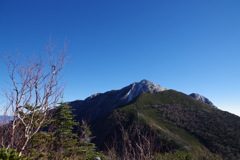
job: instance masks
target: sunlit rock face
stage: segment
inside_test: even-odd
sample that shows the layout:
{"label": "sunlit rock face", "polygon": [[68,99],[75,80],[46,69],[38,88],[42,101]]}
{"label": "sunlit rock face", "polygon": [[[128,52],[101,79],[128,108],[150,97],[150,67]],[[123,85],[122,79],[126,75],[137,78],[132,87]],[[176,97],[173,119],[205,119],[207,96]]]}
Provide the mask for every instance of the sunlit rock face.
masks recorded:
{"label": "sunlit rock face", "polygon": [[121,99],[126,101],[124,102],[128,102],[130,101],[139,95],[144,92],[149,93],[160,92],[168,89],[162,87],[159,85],[153,83],[149,81],[144,79],[145,80],[139,81],[141,82],[136,82],[130,85],[131,88],[130,89]]}
{"label": "sunlit rock face", "polygon": [[213,107],[217,108],[209,99],[201,95],[196,93],[192,93],[191,95],[190,93],[190,96],[196,99],[208,104],[212,106]]}

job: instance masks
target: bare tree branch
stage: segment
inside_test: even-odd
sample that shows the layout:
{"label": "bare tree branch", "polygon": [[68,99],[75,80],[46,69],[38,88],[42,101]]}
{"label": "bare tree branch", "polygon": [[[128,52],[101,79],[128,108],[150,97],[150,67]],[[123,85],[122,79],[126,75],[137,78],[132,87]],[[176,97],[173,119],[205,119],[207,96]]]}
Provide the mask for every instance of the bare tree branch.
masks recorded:
{"label": "bare tree branch", "polygon": [[[25,57],[21,54],[17,52],[13,55],[1,56],[8,70],[8,76],[9,74],[11,88],[9,90],[5,90],[4,94],[8,102],[5,108],[6,112],[11,112],[13,119],[11,125],[10,141],[2,141],[2,146],[3,144],[9,148],[15,148],[20,149],[20,156],[27,145],[29,141],[40,129],[45,124],[49,121],[49,110],[54,108],[62,97],[65,84],[61,84],[61,79],[62,77],[61,72],[65,65],[66,65],[67,59],[66,55],[67,51],[67,42],[64,43],[64,49],[57,52],[53,52],[57,44],[50,39],[46,46],[46,54],[42,54],[38,56],[35,56],[32,58]],[[24,138],[20,141],[23,143],[18,143],[19,141],[16,136],[18,133],[20,128],[23,128],[23,132]]]}

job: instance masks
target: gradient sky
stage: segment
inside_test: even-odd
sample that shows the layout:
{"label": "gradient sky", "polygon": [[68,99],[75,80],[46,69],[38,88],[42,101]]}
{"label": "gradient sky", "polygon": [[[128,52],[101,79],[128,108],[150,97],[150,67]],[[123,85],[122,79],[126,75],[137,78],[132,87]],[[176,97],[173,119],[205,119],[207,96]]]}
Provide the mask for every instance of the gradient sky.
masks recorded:
{"label": "gradient sky", "polygon": [[[69,39],[69,48],[68,55],[72,57],[70,62],[66,67],[63,79],[67,84],[64,96],[64,101],[70,101],[78,99],[84,99],[92,94],[105,92],[114,89],[119,89],[132,83],[147,79],[166,88],[180,91],[187,94],[198,93],[210,99],[219,109],[240,115],[240,8],[240,0],[234,0],[119,0],[20,0],[0,0],[0,53],[15,52],[16,47],[25,55],[44,52],[46,43],[50,35],[59,42],[57,47],[61,48],[65,38]],[[0,65],[1,72],[0,81],[0,88],[4,88],[8,79],[6,67],[1,60]],[[4,105],[4,97],[0,94],[0,105]]]}

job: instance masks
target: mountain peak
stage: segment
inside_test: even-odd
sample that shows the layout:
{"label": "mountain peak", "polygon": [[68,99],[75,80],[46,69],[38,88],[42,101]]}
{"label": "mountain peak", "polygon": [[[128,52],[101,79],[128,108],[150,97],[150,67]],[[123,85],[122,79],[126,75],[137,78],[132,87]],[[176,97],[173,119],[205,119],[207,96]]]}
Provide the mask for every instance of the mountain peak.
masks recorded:
{"label": "mountain peak", "polygon": [[217,108],[209,99],[197,93],[193,93],[191,94],[190,95],[190,96],[196,99],[208,104],[213,107]]}
{"label": "mountain peak", "polygon": [[127,102],[131,101],[131,100],[139,95],[144,92],[147,93],[149,93],[160,92],[168,89],[161,87],[161,86],[151,82],[145,79],[141,80],[143,81],[137,82],[136,82],[132,84],[129,86],[127,86],[132,88],[128,91],[128,92],[122,99],[127,101]]}
{"label": "mountain peak", "polygon": [[141,80],[139,83],[153,83],[151,82],[146,79]]}
{"label": "mountain peak", "polygon": [[137,86],[138,87],[140,87],[137,89],[142,89],[142,91],[147,93],[160,92],[168,89],[162,87],[159,85],[149,81],[145,79],[144,79],[139,82],[135,83]]}

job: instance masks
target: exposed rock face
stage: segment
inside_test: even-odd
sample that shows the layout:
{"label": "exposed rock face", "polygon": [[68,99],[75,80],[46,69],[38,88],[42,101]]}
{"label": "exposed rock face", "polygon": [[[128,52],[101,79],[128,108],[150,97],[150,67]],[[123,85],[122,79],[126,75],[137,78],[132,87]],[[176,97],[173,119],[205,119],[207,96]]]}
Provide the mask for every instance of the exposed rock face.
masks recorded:
{"label": "exposed rock face", "polygon": [[190,93],[190,96],[196,99],[208,104],[212,106],[213,107],[217,108],[209,99],[201,95],[196,93],[192,93],[191,95]]}
{"label": "exposed rock face", "polygon": [[94,121],[105,116],[107,114],[114,109],[129,102],[144,92],[149,93],[160,92],[168,89],[162,87],[147,80],[143,80],[140,82],[136,82],[130,85],[119,90],[114,90],[103,93],[100,93],[94,94],[84,100],[79,100],[71,102],[69,102],[69,104],[74,110],[75,108],[74,114],[76,114],[78,120],[84,118],[85,118],[90,121]]}
{"label": "exposed rock face", "polygon": [[120,98],[126,103],[130,101],[139,95],[144,92],[149,93],[160,92],[168,89],[162,87],[159,85],[153,83],[149,81],[144,79],[143,81],[142,79],[142,81],[138,83],[134,83],[130,85],[131,87],[131,88],[126,95],[123,96],[125,97]]}

